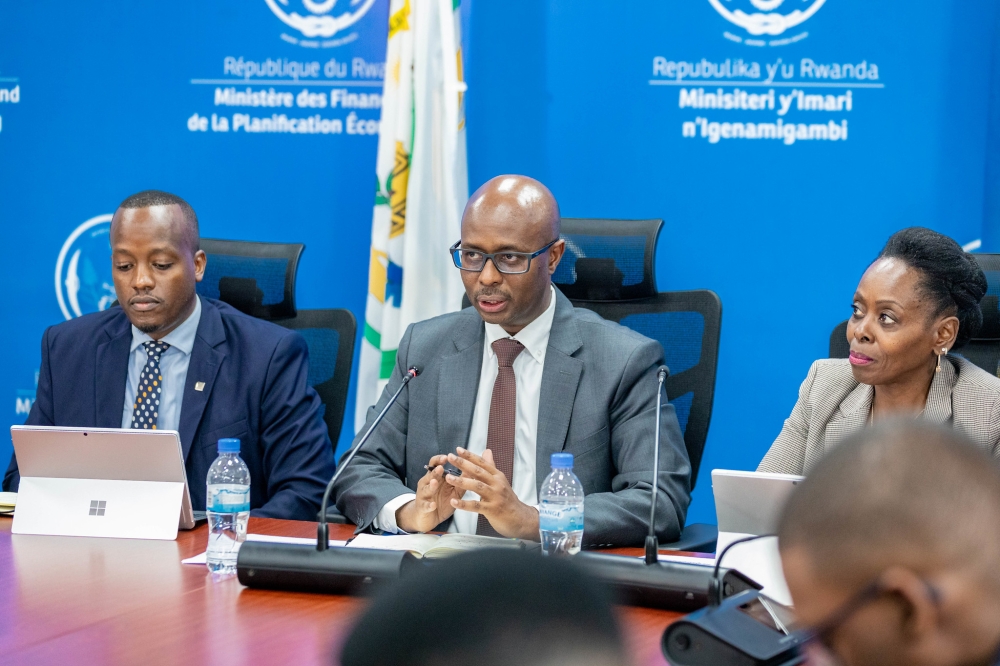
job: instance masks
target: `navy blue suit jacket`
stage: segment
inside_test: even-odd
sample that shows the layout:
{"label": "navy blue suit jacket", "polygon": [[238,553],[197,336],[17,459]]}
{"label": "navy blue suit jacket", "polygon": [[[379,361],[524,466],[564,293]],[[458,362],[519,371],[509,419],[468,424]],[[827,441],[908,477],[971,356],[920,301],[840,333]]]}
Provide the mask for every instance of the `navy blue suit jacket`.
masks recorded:
{"label": "navy blue suit jacket", "polygon": [[[244,314],[221,302],[203,298],[201,316],[184,387],[179,429],[193,507],[197,510],[205,509],[207,471],[217,455],[217,439],[231,437],[241,439],[241,455],[251,474],[251,514],[275,518],[315,520],[324,489],[335,469],[333,450],[322,415],[322,404],[316,392],[307,384],[308,352],[304,339],[297,333]],[[30,425],[121,428],[132,333],[129,320],[121,308],[115,307],[49,327],[44,334],[37,396],[26,423]],[[20,480],[15,456],[2,482],[5,490],[16,491]],[[203,390],[195,391],[195,382],[205,382]]]}

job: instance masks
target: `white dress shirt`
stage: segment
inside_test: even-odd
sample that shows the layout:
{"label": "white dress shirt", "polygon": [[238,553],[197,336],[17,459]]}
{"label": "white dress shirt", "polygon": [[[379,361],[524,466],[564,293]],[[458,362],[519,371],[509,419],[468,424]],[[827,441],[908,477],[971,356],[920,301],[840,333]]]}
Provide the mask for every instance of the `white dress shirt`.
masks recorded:
{"label": "white dress shirt", "polygon": [[[474,454],[482,455],[487,447],[488,424],[494,383],[498,374],[498,364],[491,343],[504,338],[513,338],[525,346],[513,364],[516,381],[515,447],[512,488],[519,500],[525,504],[537,507],[536,468],[536,449],[540,392],[545,357],[555,310],[556,299],[554,288],[550,287],[550,303],[544,312],[512,337],[499,325],[486,323],[482,367],[467,449]],[[375,528],[394,533],[402,531],[396,525],[395,514],[398,509],[417,496],[413,493],[405,493],[386,503],[375,518]],[[456,509],[450,531],[475,535],[479,514]],[[477,500],[479,495],[468,490],[462,499]]]}
{"label": "white dress shirt", "polygon": [[[161,341],[171,345],[160,357],[160,369],[163,379],[157,423],[157,430],[178,430],[186,378],[202,310],[200,298],[196,296],[196,307],[189,317],[170,333],[163,337]],[[132,337],[121,428],[131,428],[139,378],[146,363],[147,353],[141,344],[154,339],[132,325]]]}

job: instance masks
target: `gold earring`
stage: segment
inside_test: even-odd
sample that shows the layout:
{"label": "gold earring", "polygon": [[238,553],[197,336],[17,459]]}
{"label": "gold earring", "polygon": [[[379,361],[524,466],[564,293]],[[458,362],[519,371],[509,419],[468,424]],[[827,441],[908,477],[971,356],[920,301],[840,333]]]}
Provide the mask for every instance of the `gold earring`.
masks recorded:
{"label": "gold earring", "polygon": [[942,356],[947,354],[947,348],[942,348],[942,350],[941,354],[938,354],[936,369],[936,373],[941,371],[941,358]]}

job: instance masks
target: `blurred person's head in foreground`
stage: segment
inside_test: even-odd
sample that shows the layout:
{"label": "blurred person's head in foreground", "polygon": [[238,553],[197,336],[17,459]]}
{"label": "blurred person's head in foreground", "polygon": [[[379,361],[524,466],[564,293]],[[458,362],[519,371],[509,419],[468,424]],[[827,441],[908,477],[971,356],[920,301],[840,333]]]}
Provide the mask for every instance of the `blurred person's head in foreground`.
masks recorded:
{"label": "blurred person's head in foreground", "polygon": [[514,664],[525,666],[623,666],[628,663],[609,595],[599,583],[585,575],[571,561],[506,550],[486,550],[457,556],[405,577],[378,596],[348,637],[340,657],[343,666],[370,666],[389,664],[396,666],[496,666]]}
{"label": "blurred person's head in foreground", "polygon": [[965,666],[997,664],[1000,654],[1000,469],[992,458],[957,431],[914,421],[889,422],[863,431],[837,446],[793,492],[780,523],[779,538],[783,567],[801,625],[816,632],[809,649],[814,663],[856,666]]}

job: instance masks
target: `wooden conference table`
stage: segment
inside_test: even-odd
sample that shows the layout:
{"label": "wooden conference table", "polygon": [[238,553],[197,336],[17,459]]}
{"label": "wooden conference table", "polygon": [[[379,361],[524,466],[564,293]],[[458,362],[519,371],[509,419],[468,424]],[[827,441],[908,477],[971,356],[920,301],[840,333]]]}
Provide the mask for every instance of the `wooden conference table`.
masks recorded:
{"label": "wooden conference table", "polygon": [[[12,518],[0,517],[0,664],[208,664],[212,666],[259,664],[335,664],[340,645],[366,603],[362,598],[245,589],[234,576],[214,580],[203,566],[181,564],[181,560],[206,550],[207,526],[180,533],[176,542],[11,535]],[[636,666],[666,663],[659,648],[662,631],[679,613],[620,606],[621,623]],[[248,532],[286,536],[315,537],[315,523],[251,518]],[[346,525],[331,525],[331,539],[349,539],[354,529]],[[639,556],[641,549],[616,549],[608,552]]]}

